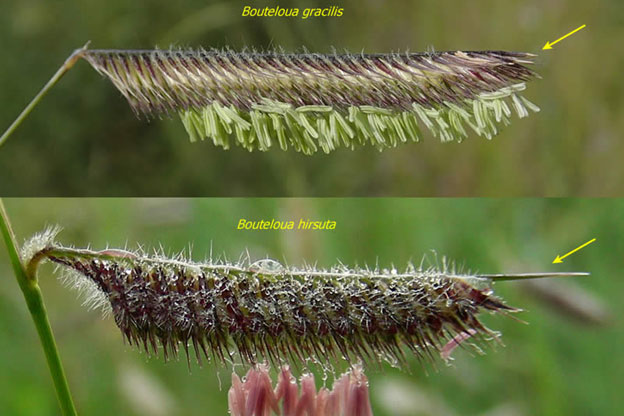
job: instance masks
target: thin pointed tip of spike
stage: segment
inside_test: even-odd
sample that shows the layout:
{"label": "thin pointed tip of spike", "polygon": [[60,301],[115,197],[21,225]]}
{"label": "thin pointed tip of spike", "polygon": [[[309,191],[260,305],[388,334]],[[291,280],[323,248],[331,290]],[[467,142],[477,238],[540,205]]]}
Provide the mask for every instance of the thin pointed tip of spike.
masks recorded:
{"label": "thin pointed tip of spike", "polygon": [[480,275],[476,276],[476,277],[489,279],[493,281],[504,281],[521,280],[541,278],[571,277],[589,276],[591,274],[588,272],[547,272],[543,273],[531,273],[509,274],[489,274]]}
{"label": "thin pointed tip of spike", "polygon": [[75,53],[78,53],[83,52],[87,50],[91,42],[91,40],[88,40],[82,47],[75,50]]}

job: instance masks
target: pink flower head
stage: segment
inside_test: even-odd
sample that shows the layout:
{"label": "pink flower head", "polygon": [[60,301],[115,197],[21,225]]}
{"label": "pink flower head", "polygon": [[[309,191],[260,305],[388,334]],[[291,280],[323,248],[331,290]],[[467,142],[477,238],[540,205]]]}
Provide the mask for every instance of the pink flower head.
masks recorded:
{"label": "pink flower head", "polygon": [[288,367],[284,366],[280,371],[275,389],[271,389],[271,382],[266,365],[258,365],[249,370],[243,381],[234,373],[232,377],[232,385],[228,394],[230,413],[234,416],[267,416],[271,415],[288,416],[372,416],[368,390],[368,382],[360,367],[356,366],[336,380],[331,391],[323,387],[317,391],[313,374],[303,375],[300,380],[300,390]]}

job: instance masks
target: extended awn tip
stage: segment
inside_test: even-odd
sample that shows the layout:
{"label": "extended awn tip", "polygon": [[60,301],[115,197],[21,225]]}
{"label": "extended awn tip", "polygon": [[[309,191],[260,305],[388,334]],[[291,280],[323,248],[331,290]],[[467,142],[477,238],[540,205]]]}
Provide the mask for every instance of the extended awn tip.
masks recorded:
{"label": "extended awn tip", "polygon": [[479,274],[474,277],[479,278],[489,279],[493,281],[504,281],[521,280],[541,278],[571,277],[580,276],[588,276],[591,274],[587,272],[547,272],[543,273],[527,273],[505,274]]}

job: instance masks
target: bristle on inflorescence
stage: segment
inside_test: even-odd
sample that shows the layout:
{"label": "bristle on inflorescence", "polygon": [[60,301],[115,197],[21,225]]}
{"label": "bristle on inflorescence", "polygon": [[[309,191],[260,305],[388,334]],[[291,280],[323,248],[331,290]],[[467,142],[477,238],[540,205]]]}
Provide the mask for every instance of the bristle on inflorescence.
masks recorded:
{"label": "bristle on inflorescence", "polygon": [[148,115],[179,113],[192,141],[209,138],[217,145],[229,148],[231,141],[249,150],[267,150],[276,144],[285,150],[291,147],[308,155],[320,150],[329,152],[339,147],[351,148],[369,143],[381,149],[421,139],[421,125],[443,141],[460,140],[468,135],[467,128],[490,139],[498,132],[497,123],[509,124],[513,108],[520,118],[540,109],[518,93],[525,89],[525,82],[537,76],[526,64],[531,64],[533,55],[519,52],[491,51],[373,54],[300,54],[235,52],[228,50],[86,50],[81,54],[97,71],[109,78],[125,97],[136,112]]}
{"label": "bristle on inflorescence", "polygon": [[402,274],[394,270],[373,270],[341,266],[327,270],[287,267],[273,260],[234,263],[218,262],[196,263],[180,259],[174,260],[120,250],[95,251],[62,247],[51,242],[32,257],[33,261],[50,260],[69,272],[74,279],[91,282],[103,297],[125,339],[151,353],[157,354],[161,346],[164,357],[175,356],[182,347],[188,356],[191,347],[199,362],[204,357],[223,363],[239,361],[250,364],[266,361],[279,365],[286,363],[296,366],[320,365],[327,369],[337,362],[389,363],[403,367],[406,361],[405,352],[410,351],[422,361],[433,362],[468,336],[479,344],[498,337],[483,325],[476,316],[483,311],[505,313],[514,310],[495,297],[479,277],[457,274],[449,267],[418,268],[410,265]]}

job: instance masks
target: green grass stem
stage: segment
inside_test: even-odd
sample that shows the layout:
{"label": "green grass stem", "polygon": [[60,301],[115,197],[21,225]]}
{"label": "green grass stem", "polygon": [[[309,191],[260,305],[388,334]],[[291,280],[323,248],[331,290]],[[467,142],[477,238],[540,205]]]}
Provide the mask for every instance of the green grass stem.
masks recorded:
{"label": "green grass stem", "polygon": [[62,365],[58,350],[48,318],[42,295],[35,276],[28,274],[20,258],[18,245],[3,203],[0,199],[0,227],[17,281],[23,294],[40,339],[54,384],[63,416],[77,415]]}
{"label": "green grass stem", "polygon": [[64,63],[46,84],[24,109],[20,114],[3,134],[0,138],[0,147],[7,140],[34,108],[49,91],[62,77],[75,64],[87,47],[88,43],[81,48],[77,49],[68,57]]}

